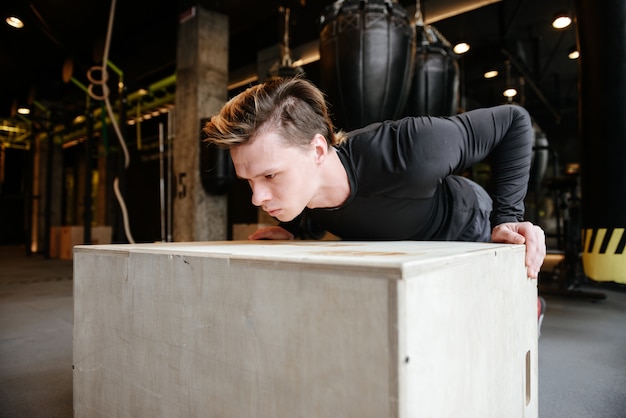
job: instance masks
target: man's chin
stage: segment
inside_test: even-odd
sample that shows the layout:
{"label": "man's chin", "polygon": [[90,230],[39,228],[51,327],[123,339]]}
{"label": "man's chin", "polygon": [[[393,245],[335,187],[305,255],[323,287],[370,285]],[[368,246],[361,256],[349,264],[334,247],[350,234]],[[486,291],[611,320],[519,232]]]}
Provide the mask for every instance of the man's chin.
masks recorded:
{"label": "man's chin", "polygon": [[286,217],[282,215],[277,215],[279,216],[274,216],[274,218],[281,222],[289,222],[293,220],[295,218],[293,217]]}
{"label": "man's chin", "polygon": [[293,221],[296,217],[297,216],[291,215],[282,211],[278,211],[278,213],[274,214],[269,214],[273,217],[281,222],[289,222]]}

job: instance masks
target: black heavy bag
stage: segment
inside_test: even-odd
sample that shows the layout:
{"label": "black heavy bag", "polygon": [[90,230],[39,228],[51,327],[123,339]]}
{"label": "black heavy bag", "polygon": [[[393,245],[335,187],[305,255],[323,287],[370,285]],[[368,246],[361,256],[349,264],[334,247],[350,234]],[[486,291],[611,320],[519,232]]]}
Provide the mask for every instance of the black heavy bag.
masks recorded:
{"label": "black heavy bag", "polygon": [[418,22],[415,27],[416,41],[413,76],[405,113],[408,116],[428,115],[433,116],[448,116],[458,113],[459,99],[459,68],[456,55],[453,51],[449,42],[433,26],[421,24]]}
{"label": "black heavy bag", "polygon": [[346,130],[359,128],[371,123],[399,117],[404,109],[410,80],[414,45],[412,25],[404,9],[394,0],[339,0],[326,8],[321,18],[320,47],[320,86],[327,96],[337,126]]}
{"label": "black heavy bag", "polygon": [[200,175],[201,183],[207,193],[218,195],[227,193],[231,187],[236,178],[234,167],[229,150],[220,148],[213,144],[206,142],[206,135],[202,129],[211,118],[201,120],[201,130],[200,139],[201,143],[200,150]]}
{"label": "black heavy bag", "polygon": [[531,158],[530,176],[528,186],[528,191],[537,193],[541,190],[541,186],[547,170],[549,157],[549,145],[547,137],[544,131],[533,121],[534,140],[533,151]]}

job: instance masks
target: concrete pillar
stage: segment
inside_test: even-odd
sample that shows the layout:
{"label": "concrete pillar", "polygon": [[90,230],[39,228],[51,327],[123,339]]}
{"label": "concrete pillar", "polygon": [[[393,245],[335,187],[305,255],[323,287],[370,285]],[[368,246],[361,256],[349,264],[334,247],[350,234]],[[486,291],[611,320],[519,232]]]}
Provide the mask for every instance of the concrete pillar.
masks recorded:
{"label": "concrete pillar", "polygon": [[202,145],[200,137],[200,121],[218,112],[227,99],[228,67],[228,37],[229,33],[227,16],[195,6],[181,17],[178,32],[176,105],[175,114],[175,136],[173,144],[173,162],[175,187],[173,233],[174,241],[190,241],[223,240],[227,238],[227,200],[225,195],[209,195],[203,188],[200,175],[200,149]]}
{"label": "concrete pillar", "polygon": [[626,100],[623,95],[626,84],[626,3],[622,0],[608,0],[600,2],[593,0],[577,0],[577,21],[580,52],[580,82],[579,109],[582,145],[582,171],[581,184],[583,208],[583,264],[586,275],[594,280],[626,283],[626,169]]}

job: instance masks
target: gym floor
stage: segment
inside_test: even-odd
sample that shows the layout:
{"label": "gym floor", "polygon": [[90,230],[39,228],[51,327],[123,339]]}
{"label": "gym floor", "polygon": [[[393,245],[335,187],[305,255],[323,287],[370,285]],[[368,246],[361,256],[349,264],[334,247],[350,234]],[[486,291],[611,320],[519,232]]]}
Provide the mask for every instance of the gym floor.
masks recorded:
{"label": "gym floor", "polygon": [[[0,254],[0,417],[72,417],[72,326],[73,322],[72,279],[72,261],[50,260],[38,255],[27,256],[24,248],[17,246],[1,246]],[[626,292],[621,286],[605,286],[590,284],[575,291],[590,291],[605,294],[603,301],[584,297],[584,293],[546,294],[547,308],[539,342],[539,416],[547,418],[582,418],[586,417],[621,418],[626,417]]]}

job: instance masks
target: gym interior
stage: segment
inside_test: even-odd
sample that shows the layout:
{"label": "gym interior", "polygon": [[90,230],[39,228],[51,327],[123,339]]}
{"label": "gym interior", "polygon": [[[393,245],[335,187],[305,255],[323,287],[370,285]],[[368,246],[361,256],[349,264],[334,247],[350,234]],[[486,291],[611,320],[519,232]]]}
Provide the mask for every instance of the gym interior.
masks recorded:
{"label": "gym interior", "polygon": [[[134,416],[165,416],[164,410],[153,412],[130,394],[135,409],[77,410],[76,393],[75,246],[242,241],[256,228],[277,222],[252,204],[248,183],[236,177],[227,151],[205,146],[200,129],[229,98],[274,76],[308,78],[325,93],[337,128],[351,130],[379,121],[418,115],[444,117],[478,108],[508,103],[523,106],[532,117],[535,142],[526,203],[526,219],[544,228],[548,253],[536,284],[547,306],[537,342],[537,404],[528,417],[622,417],[626,415],[626,250],[626,125],[626,100],[619,94],[626,78],[626,6],[617,0],[598,3],[591,0],[422,0],[252,1],[100,2],[34,0],[27,2],[9,0],[0,6],[3,16],[0,79],[0,297],[1,417]],[[194,411],[196,416],[264,416],[261,395],[255,394],[246,409]],[[488,160],[463,174],[486,186],[491,175]],[[295,416],[327,416],[310,409]],[[402,404],[388,416],[404,416]],[[321,235],[320,241],[336,241],[336,237]],[[178,411],[188,416],[190,403]],[[90,401],[81,390],[81,403]]]}

